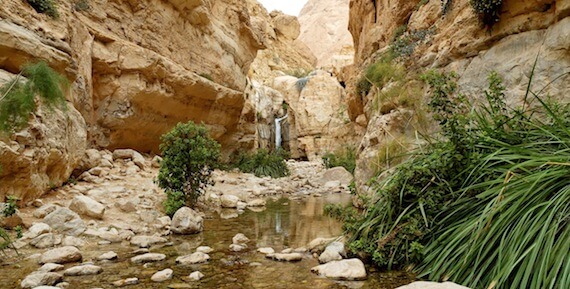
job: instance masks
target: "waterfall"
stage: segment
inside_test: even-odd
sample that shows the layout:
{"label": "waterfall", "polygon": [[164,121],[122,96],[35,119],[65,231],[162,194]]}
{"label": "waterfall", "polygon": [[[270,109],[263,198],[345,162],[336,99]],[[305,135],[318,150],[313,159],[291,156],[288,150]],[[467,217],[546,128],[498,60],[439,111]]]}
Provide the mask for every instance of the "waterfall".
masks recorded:
{"label": "waterfall", "polygon": [[286,115],[280,118],[276,118],[275,121],[275,141],[276,149],[281,147],[282,142],[281,127],[281,122],[288,118],[288,114],[286,114]]}

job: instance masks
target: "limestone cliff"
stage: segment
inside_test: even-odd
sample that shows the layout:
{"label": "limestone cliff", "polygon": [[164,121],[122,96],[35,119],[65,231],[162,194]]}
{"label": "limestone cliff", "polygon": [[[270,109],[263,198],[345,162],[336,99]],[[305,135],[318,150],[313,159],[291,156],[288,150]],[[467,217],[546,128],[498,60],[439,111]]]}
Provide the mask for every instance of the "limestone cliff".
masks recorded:
{"label": "limestone cliff", "polygon": [[354,54],[352,36],[348,30],[349,14],[349,0],[309,0],[302,9],[299,16],[299,21],[301,25],[301,32],[299,39],[307,45],[317,58],[317,67],[341,67],[352,63]]}
{"label": "limestone cliff", "polygon": [[395,136],[408,133],[403,125],[409,118],[410,112],[403,108],[397,108],[388,112],[372,112],[368,109],[375,97],[374,92],[364,97],[355,94],[357,80],[369,64],[394,44],[399,35],[406,40],[399,43],[405,56],[397,60],[411,71],[423,71],[432,67],[459,73],[458,81],[462,93],[472,98],[480,97],[487,84],[486,78],[491,71],[497,71],[504,79],[507,96],[511,102],[520,102],[526,89],[534,62],[538,59],[531,86],[536,92],[544,88],[543,93],[552,95],[564,102],[569,102],[570,77],[567,73],[570,66],[570,0],[503,1],[499,21],[491,26],[484,25],[467,0],[443,1],[436,0],[424,1],[381,1],[351,0],[349,28],[354,39],[355,63],[345,69],[343,77],[348,85],[349,118],[354,121],[358,118],[368,120],[367,132],[361,143],[357,178],[363,190],[364,185],[373,174],[370,164],[375,161],[381,143]]}
{"label": "limestone cliff", "polygon": [[37,13],[24,1],[9,0],[0,7],[0,68],[16,74],[23,63],[39,58],[46,59],[52,67],[66,73],[75,86],[74,98],[70,99],[82,114],[89,128],[90,142],[100,147],[113,148],[128,147],[147,152],[157,152],[159,136],[178,122],[192,120],[210,125],[213,135],[224,144],[233,143],[244,104],[243,92],[249,67],[256,56],[258,49],[263,48],[262,32],[254,30],[245,0],[199,1],[163,1],[155,0],[133,1],[118,0],[104,1],[89,1],[89,7],[80,11],[69,1],[57,1],[60,18],[56,19]]}

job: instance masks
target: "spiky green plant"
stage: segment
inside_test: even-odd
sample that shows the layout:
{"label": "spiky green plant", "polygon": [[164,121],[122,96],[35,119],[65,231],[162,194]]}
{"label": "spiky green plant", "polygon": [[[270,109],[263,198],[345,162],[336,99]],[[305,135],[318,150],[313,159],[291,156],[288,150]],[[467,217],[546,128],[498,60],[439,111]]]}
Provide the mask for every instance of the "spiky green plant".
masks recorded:
{"label": "spiky green plant", "polygon": [[66,108],[66,102],[65,94],[68,88],[68,83],[67,79],[49,67],[46,62],[42,61],[36,63],[24,66],[21,74],[26,77],[26,80],[21,79],[20,74],[0,88],[0,131],[7,133],[11,133],[24,127],[28,122],[30,115],[36,108],[35,95],[39,96],[40,100],[51,110],[55,107]]}
{"label": "spiky green plant", "polygon": [[290,173],[285,160],[288,156],[288,153],[282,149],[276,151],[270,152],[264,149],[260,149],[252,153],[240,153],[234,157],[230,166],[236,168],[245,173],[252,173],[259,177],[268,176],[274,178],[286,177]]}

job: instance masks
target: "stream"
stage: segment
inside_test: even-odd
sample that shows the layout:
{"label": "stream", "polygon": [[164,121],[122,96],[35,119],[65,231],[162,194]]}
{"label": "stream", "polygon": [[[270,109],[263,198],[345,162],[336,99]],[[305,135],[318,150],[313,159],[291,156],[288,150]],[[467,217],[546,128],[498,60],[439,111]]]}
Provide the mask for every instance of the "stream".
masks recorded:
{"label": "stream", "polygon": [[[188,236],[171,236],[171,244],[164,246],[151,248],[151,252],[162,253],[168,255],[165,261],[140,265],[133,264],[128,260],[134,256],[135,247],[119,243],[101,246],[94,243],[82,248],[84,261],[89,261],[110,250],[115,251],[119,256],[119,260],[94,263],[104,268],[101,274],[93,276],[65,277],[64,281],[70,284],[69,288],[116,288],[111,283],[120,279],[139,277],[140,283],[125,288],[312,288],[362,288],[389,289],[413,282],[413,277],[403,272],[385,273],[375,272],[374,268],[367,268],[369,275],[367,280],[346,282],[329,280],[311,273],[310,269],[319,264],[316,259],[307,254],[304,260],[294,263],[284,263],[266,259],[263,254],[256,252],[257,247],[271,247],[278,251],[288,248],[297,248],[305,246],[312,240],[318,237],[334,237],[342,234],[341,224],[335,220],[323,215],[323,207],[328,203],[350,203],[350,194],[331,194],[321,197],[311,197],[295,200],[283,198],[270,200],[267,205],[266,210],[259,212],[248,210],[236,217],[235,210],[219,214],[215,212],[207,213],[204,223],[204,233]],[[0,288],[20,288],[19,284],[22,278],[39,267],[33,260],[24,260],[14,265],[4,266],[0,271]],[[208,263],[183,267],[175,264],[176,257],[194,252],[198,246],[211,246],[215,251],[210,253],[211,259]],[[248,250],[238,253],[230,251],[228,247],[237,233],[243,233],[251,240]],[[174,269],[173,279],[163,283],[150,282],[150,277],[156,272],[168,268]],[[202,280],[193,282],[184,279],[192,272],[200,270],[205,276]]]}

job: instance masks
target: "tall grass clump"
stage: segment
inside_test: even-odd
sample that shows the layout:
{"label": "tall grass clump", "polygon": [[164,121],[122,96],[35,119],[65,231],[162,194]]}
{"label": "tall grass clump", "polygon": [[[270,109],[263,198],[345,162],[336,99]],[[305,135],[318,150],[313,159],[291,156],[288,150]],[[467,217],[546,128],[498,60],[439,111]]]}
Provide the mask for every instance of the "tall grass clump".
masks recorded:
{"label": "tall grass clump", "polygon": [[502,80],[493,72],[489,77],[489,87],[484,93],[484,102],[475,108],[459,94],[454,75],[431,72],[422,77],[431,87],[430,107],[441,129],[441,138],[427,139],[428,145],[423,146],[408,160],[396,167],[392,175],[376,183],[377,193],[364,214],[346,228],[351,236],[349,246],[353,251],[367,254],[377,265],[387,268],[402,268],[409,265],[416,265],[416,270],[431,280],[450,280],[474,288],[566,288],[570,286],[570,263],[566,257],[570,247],[570,152],[570,105],[552,103],[529,91],[541,105],[533,107],[507,107]]}
{"label": "tall grass clump", "polygon": [[169,132],[162,136],[160,148],[163,158],[157,179],[158,185],[166,191],[167,199],[164,204],[166,213],[171,216],[180,208],[184,206],[188,206],[192,207],[196,205],[198,198],[204,191],[207,185],[211,184],[210,176],[213,170],[218,164],[218,160],[220,156],[220,144],[210,137],[208,130],[203,124],[198,125],[191,121],[187,123],[180,123]]}
{"label": "tall grass clump", "polygon": [[343,167],[353,175],[356,167],[356,158],[357,154],[356,152],[356,148],[351,146],[347,146],[334,152],[330,152],[323,155],[322,159],[326,168]]}
{"label": "tall grass clump", "polygon": [[234,157],[231,163],[231,166],[236,168],[245,173],[252,173],[259,177],[268,176],[274,178],[279,178],[284,177],[290,174],[287,164],[285,160],[288,156],[288,154],[285,150],[281,149],[271,152],[264,149],[260,149],[250,153],[240,153]]}
{"label": "tall grass clump", "polygon": [[27,124],[31,114],[36,108],[35,96],[38,95],[43,103],[50,109],[56,107],[66,108],[65,95],[68,85],[67,79],[49,67],[45,62],[42,61],[37,63],[24,66],[21,74],[28,79],[22,81],[20,74],[0,88],[0,131],[7,133],[11,133],[22,128]]}

